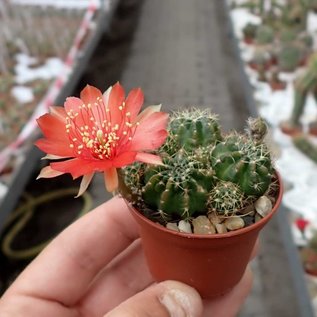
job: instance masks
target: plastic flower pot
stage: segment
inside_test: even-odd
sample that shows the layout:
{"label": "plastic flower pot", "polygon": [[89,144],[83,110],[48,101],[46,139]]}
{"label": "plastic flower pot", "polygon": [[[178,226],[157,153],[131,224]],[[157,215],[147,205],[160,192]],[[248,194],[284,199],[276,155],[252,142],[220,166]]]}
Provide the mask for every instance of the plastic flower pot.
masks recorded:
{"label": "plastic flower pot", "polygon": [[306,273],[312,276],[317,277],[317,252],[314,250],[308,247],[304,247],[301,251],[300,253],[302,258],[303,266],[304,269]]}
{"label": "plastic flower pot", "polygon": [[156,281],[171,280],[178,280],[194,287],[205,298],[212,298],[226,293],[232,289],[241,279],[248,263],[254,246],[260,231],[277,211],[281,202],[283,189],[280,177],[278,174],[279,190],[278,197],[271,213],[261,220],[247,227],[234,231],[222,234],[205,235],[181,233],[167,229],[163,226],[153,222],[144,216],[137,210],[130,206],[132,214],[139,226],[141,240],[147,261],[149,269]]}

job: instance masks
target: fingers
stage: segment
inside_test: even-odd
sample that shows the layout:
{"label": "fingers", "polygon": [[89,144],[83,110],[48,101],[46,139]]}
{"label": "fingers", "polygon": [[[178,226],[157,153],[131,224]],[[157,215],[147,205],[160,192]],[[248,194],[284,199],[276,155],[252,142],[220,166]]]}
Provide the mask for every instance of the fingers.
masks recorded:
{"label": "fingers", "polygon": [[[93,316],[100,316],[105,312],[109,311],[130,297],[144,289],[154,282],[152,277],[148,269],[141,246],[141,242],[138,238],[131,246],[116,259],[106,267],[92,286],[86,295],[84,301],[80,302],[81,309],[84,313],[84,315]],[[256,255],[258,248],[258,241],[257,241],[253,250],[252,258]]]}
{"label": "fingers", "polygon": [[132,316],[145,317],[149,316],[166,317],[172,316],[179,317],[184,317],[188,316],[195,317],[200,317],[202,312],[202,301],[197,291],[190,287],[182,283],[174,281],[167,281],[154,285],[153,286],[137,294],[126,301],[104,316],[105,317],[120,317],[124,316],[127,317]]}
{"label": "fingers", "polygon": [[[109,311],[130,297],[154,283],[153,278],[149,272],[142,249],[140,239],[137,239],[126,251],[120,254],[120,256],[107,266],[99,276],[86,295],[84,301],[80,302],[81,309],[84,313],[84,315],[93,316],[100,316],[105,312]],[[257,239],[251,256],[251,260],[258,254],[259,242]]]}
{"label": "fingers", "polygon": [[259,237],[256,241],[251,254],[250,261],[252,261],[257,255],[259,251],[260,245]]}
{"label": "fingers", "polygon": [[122,302],[154,283],[154,281],[148,269],[141,245],[140,239],[138,239],[126,250],[122,253],[104,269],[90,288],[85,297],[79,304],[83,316],[102,316],[102,314],[111,310]]}
{"label": "fingers", "polygon": [[50,244],[40,255],[20,276],[11,288],[9,292],[18,292],[21,294],[59,302],[67,306],[71,305],[78,301],[86,291],[97,274],[117,255],[131,244],[138,236],[137,227],[125,203],[122,199],[115,197],[82,218],[69,227]]}
{"label": "fingers", "polygon": [[210,316],[229,317],[235,317],[245,300],[251,289],[253,277],[250,269],[248,267],[245,273],[239,284],[234,287],[233,290],[225,295],[212,300],[205,300],[203,309],[202,301],[198,293],[192,288],[182,283],[173,281],[168,281],[157,284],[139,293],[127,300],[103,317],[139,316],[138,317],[146,316],[169,317],[167,316],[184,317],[188,316],[197,317],[206,317]]}
{"label": "fingers", "polygon": [[232,290],[232,291],[224,295],[213,300],[204,302],[204,308],[205,306],[203,317],[211,316],[224,317],[232,317],[236,316],[241,307],[252,288],[253,276],[250,268],[248,267],[245,272],[241,280]]}

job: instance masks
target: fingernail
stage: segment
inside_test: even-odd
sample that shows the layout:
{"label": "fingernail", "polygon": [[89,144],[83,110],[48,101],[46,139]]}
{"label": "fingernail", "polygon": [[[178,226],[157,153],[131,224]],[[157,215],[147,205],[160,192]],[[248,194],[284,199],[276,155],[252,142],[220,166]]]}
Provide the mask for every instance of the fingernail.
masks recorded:
{"label": "fingernail", "polygon": [[177,284],[177,288],[176,285],[166,287],[166,290],[164,291],[159,299],[162,304],[168,311],[171,317],[196,317],[200,316],[201,310],[201,300],[199,294],[195,290],[188,286],[181,283],[175,282],[166,282],[169,283]]}

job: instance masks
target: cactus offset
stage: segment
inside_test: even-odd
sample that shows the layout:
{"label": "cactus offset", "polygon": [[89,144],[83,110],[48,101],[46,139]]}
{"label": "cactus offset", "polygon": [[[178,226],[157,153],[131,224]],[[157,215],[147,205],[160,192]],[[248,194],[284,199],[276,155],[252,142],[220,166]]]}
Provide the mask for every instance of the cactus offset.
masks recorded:
{"label": "cactus offset", "polygon": [[253,141],[257,144],[263,143],[264,137],[266,136],[267,132],[267,126],[265,122],[262,118],[249,118],[247,122],[248,128],[247,126],[246,132]]}
{"label": "cactus offset", "polygon": [[244,194],[241,190],[239,186],[231,182],[219,181],[211,191],[209,197],[207,204],[208,209],[215,212],[220,215],[228,216],[233,215],[242,208],[245,200]]}
{"label": "cactus offset", "polygon": [[257,132],[250,130],[249,134],[249,138],[235,133],[228,135],[223,142],[218,143],[212,152],[213,167],[218,178],[225,181],[230,181],[239,185],[243,192],[247,195],[253,195],[258,196],[264,194],[269,187],[271,180],[273,168],[270,156],[266,145],[258,141],[263,139],[263,133],[265,129],[261,127],[263,122],[256,124],[253,122]]}
{"label": "cactus offset", "polygon": [[200,147],[204,147],[208,145],[213,144],[217,141],[222,139],[222,138],[218,121],[218,117],[207,110],[203,111],[198,109],[189,110],[180,112],[175,112],[171,118],[169,131],[170,135],[167,145],[173,153],[181,149],[188,151],[192,151]]}

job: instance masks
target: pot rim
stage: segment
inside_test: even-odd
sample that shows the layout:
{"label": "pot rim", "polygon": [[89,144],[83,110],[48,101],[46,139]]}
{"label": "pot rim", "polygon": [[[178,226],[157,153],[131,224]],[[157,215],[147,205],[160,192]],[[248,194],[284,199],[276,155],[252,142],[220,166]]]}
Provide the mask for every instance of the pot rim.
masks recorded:
{"label": "pot rim", "polygon": [[275,174],[276,174],[279,186],[279,192],[275,203],[273,207],[271,212],[266,216],[260,220],[253,224],[243,228],[225,233],[219,234],[205,234],[185,233],[172,230],[165,227],[159,224],[154,222],[146,217],[134,207],[132,205],[129,201],[125,200],[128,206],[133,213],[140,219],[155,230],[161,231],[173,236],[176,236],[187,239],[189,238],[206,239],[223,239],[230,238],[236,236],[242,235],[255,229],[263,227],[268,220],[275,214],[279,207],[281,203],[283,195],[283,185],[281,177],[279,173],[275,169]]}

